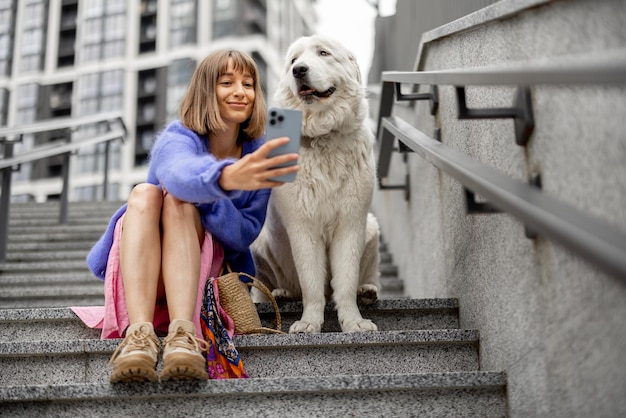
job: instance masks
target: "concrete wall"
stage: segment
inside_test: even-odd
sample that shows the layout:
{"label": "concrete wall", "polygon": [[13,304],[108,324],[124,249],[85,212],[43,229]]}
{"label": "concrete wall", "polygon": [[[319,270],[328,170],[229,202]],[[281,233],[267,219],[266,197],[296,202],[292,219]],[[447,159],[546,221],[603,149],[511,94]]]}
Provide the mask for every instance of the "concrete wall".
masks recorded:
{"label": "concrete wall", "polygon": [[[459,297],[462,327],[480,329],[482,370],[505,370],[508,374],[511,417],[610,417],[626,415],[626,283],[621,279],[609,276],[545,238],[526,239],[523,225],[508,214],[466,215],[462,186],[413,153],[405,163],[401,154],[394,154],[388,184],[402,183],[407,172],[411,179],[411,198],[407,202],[400,191],[376,191],[373,209],[411,297]],[[535,131],[526,147],[516,146],[511,120],[458,120],[453,86],[440,86],[440,109],[435,117],[430,115],[427,102],[420,102],[414,107],[396,104],[393,112],[429,135],[439,126],[443,143],[517,179],[525,180],[532,174],[541,173],[544,191],[626,233],[626,86],[532,86]],[[505,0],[423,35],[415,69],[432,70],[499,65],[506,66],[538,60],[558,62],[576,56],[591,60],[598,54],[626,57],[626,2],[622,0]],[[467,94],[470,107],[510,106],[513,94],[512,87],[470,87]],[[371,106],[375,115],[377,108],[376,88],[372,85]]]}
{"label": "concrete wall", "polygon": [[[376,52],[373,57],[368,77],[368,83],[379,83],[381,71],[391,70],[400,71],[411,71],[420,43],[415,41],[425,32],[462,17],[470,13],[496,2],[498,0],[396,0],[396,15],[383,17],[378,16],[375,21],[375,48]],[[388,48],[384,45],[393,45],[393,48]]]}

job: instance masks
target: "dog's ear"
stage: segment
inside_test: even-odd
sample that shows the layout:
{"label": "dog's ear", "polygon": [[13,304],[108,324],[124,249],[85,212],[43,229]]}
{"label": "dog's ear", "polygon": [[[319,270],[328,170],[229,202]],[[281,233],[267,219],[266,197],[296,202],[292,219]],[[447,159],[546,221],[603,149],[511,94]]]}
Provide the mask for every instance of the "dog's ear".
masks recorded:
{"label": "dog's ear", "polygon": [[362,84],[361,73],[360,68],[357,61],[355,57],[352,53],[348,53],[348,59],[351,65],[354,72],[355,77],[359,84]]}

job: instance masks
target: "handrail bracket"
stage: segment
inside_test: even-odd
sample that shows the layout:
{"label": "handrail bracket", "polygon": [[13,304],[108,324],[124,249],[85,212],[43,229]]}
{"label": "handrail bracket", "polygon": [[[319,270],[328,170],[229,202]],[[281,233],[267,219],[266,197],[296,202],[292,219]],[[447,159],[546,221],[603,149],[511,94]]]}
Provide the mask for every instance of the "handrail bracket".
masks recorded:
{"label": "handrail bracket", "polygon": [[402,83],[396,81],[395,86],[395,95],[396,101],[407,101],[426,100],[430,100],[430,111],[431,115],[435,115],[438,109],[439,102],[438,87],[437,85],[431,85],[430,93],[402,93],[401,89]]}
{"label": "handrail bracket", "polygon": [[513,118],[515,128],[516,144],[520,146],[525,146],[529,140],[534,128],[534,121],[530,88],[527,86],[519,86],[514,99],[514,105],[509,108],[483,108],[479,109],[467,107],[465,86],[456,86],[458,102],[458,118],[462,120],[467,119],[484,119],[507,118]]}

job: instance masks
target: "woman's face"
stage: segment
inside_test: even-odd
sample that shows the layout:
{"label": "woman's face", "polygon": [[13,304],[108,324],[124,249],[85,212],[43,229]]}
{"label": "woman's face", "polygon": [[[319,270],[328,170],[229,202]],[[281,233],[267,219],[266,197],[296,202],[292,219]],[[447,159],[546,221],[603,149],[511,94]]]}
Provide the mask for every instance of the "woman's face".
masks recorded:
{"label": "woman's face", "polygon": [[248,72],[238,72],[234,70],[232,60],[229,60],[228,67],[225,73],[219,77],[216,87],[216,93],[220,116],[226,124],[239,124],[245,121],[251,116],[255,99],[254,79]]}

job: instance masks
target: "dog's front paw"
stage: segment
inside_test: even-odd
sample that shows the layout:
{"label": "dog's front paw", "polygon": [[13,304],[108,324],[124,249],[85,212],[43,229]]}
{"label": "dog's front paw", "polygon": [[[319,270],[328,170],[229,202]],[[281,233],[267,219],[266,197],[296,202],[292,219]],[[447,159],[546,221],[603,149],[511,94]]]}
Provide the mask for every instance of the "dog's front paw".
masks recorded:
{"label": "dog's front paw", "polygon": [[322,324],[303,321],[300,320],[293,323],[290,328],[288,333],[320,333]]}
{"label": "dog's front paw", "polygon": [[272,295],[278,304],[279,303],[293,300],[292,294],[286,289],[278,288],[273,290],[272,291]]}
{"label": "dog's front paw", "polygon": [[357,319],[359,320],[345,321],[341,323],[341,327],[342,331],[347,333],[358,332],[364,332],[377,331],[378,329],[375,323],[370,320],[366,319]]}
{"label": "dog's front paw", "polygon": [[370,305],[374,303],[378,300],[378,288],[371,284],[364,284],[359,287],[357,294],[357,299],[360,304],[366,305]]}

